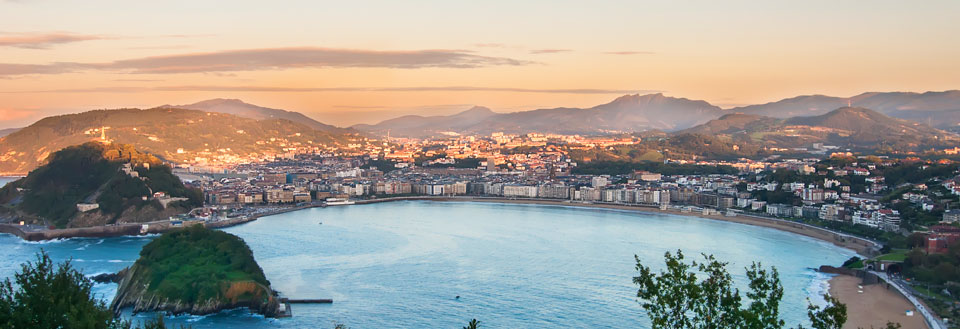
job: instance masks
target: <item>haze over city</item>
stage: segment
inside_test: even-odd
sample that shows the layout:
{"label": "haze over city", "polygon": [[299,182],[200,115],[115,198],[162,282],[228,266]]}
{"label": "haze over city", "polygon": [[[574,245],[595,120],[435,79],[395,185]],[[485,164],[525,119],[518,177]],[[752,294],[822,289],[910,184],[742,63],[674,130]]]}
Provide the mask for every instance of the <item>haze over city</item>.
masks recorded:
{"label": "haze over city", "polygon": [[936,91],[960,88],[960,45],[951,41],[960,24],[955,18],[960,6],[956,1],[895,2],[805,1],[801,2],[735,1],[648,2],[632,1],[571,2],[543,1],[489,1],[472,3],[439,1],[286,2],[269,6],[256,1],[133,3],[124,1],[80,2],[27,0],[0,2],[0,100],[0,128],[22,127],[45,116],[93,109],[187,104],[210,98],[237,98],[256,104],[298,111],[322,122],[344,126],[378,121],[406,114],[451,114],[479,104],[500,112],[559,107],[591,107],[625,94],[662,92],[669,96],[704,100],[724,108],[768,102],[799,95],[816,94],[847,97],[870,91]]}

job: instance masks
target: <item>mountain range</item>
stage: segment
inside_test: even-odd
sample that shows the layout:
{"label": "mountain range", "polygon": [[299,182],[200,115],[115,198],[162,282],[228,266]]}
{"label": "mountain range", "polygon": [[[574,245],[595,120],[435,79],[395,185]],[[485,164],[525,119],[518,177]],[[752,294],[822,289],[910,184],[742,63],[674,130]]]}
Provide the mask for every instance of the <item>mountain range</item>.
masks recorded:
{"label": "mountain range", "polygon": [[634,132],[648,130],[679,130],[706,122],[723,114],[723,109],[703,101],[669,97],[659,94],[639,95],[624,95],[608,103],[585,109],[575,108],[557,108],[505,113],[497,113],[483,107],[475,107],[463,112],[448,116],[405,116],[384,121],[374,125],[353,125],[354,129],[382,135],[389,133],[393,136],[410,137],[424,137],[449,132],[465,134],[488,134],[494,132],[517,133],[535,132],[569,134],[592,134]]}
{"label": "mountain range", "polygon": [[839,108],[849,106],[870,109],[889,116],[920,122],[942,129],[956,128],[960,120],[960,91],[914,93],[904,92],[870,92],[847,98],[818,95],[801,96],[770,103],[725,109],[710,104],[704,101],[664,96],[663,94],[627,95],[620,97],[609,103],[587,108],[557,108],[505,113],[497,113],[482,107],[475,107],[457,114],[446,116],[404,116],[371,125],[364,124],[351,126],[357,130],[376,134],[403,137],[426,137],[452,132],[464,134],[493,132],[520,133],[534,132],[576,134],[595,134],[652,130],[675,131],[684,130],[728,114],[739,113],[777,118],[821,115]]}
{"label": "mountain range", "polygon": [[960,119],[960,90],[939,92],[911,93],[904,92],[866,93],[847,98],[818,95],[801,96],[770,103],[726,109],[701,101],[655,94],[622,96],[608,103],[588,108],[558,108],[502,113],[478,106],[457,114],[444,116],[407,115],[370,125],[364,124],[341,128],[319,122],[300,113],[249,104],[235,99],[213,99],[192,104],[141,109],[98,110],[44,118],[27,127],[0,131],[0,173],[26,173],[44,162],[48,155],[65,147],[99,139],[105,126],[107,140],[129,144],[164,159],[177,162],[203,157],[257,155],[267,153],[280,154],[290,145],[337,146],[357,138],[362,133],[400,137],[425,137],[452,134],[526,133],[601,134],[629,133],[661,136],[683,134],[722,135],[748,142],[762,142],[770,146],[797,147],[815,142],[868,147],[870,143],[886,146],[896,145],[914,148],[921,145],[941,145],[954,136],[941,130],[957,130]]}
{"label": "mountain range", "polygon": [[0,139],[0,173],[25,173],[42,164],[49,154],[69,146],[105,138],[109,141],[133,145],[139,150],[155,155],[163,159],[176,162],[193,159],[197,156],[208,157],[260,154],[267,152],[277,154],[284,153],[285,147],[298,145],[333,146],[345,143],[353,135],[334,133],[316,129],[301,123],[279,118],[257,120],[230,114],[173,108],[97,110],[80,113],[48,117]]}

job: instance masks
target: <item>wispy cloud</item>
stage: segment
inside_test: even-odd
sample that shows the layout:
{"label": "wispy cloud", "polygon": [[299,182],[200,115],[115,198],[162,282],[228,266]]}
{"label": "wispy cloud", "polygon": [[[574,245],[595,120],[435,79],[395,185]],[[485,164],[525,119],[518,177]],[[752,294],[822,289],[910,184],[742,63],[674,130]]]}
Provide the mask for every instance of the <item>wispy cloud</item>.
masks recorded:
{"label": "wispy cloud", "polygon": [[573,88],[567,89],[547,89],[500,87],[458,86],[430,86],[408,87],[289,87],[263,86],[228,86],[206,85],[186,85],[182,86],[134,87],[106,87],[21,91],[4,91],[0,92],[8,94],[21,93],[123,93],[156,92],[202,91],[215,92],[280,92],[301,93],[324,92],[499,92],[532,93],[579,94],[619,94],[661,92],[657,90]]}
{"label": "wispy cloud", "polygon": [[655,54],[655,52],[647,51],[611,51],[607,52],[604,52],[604,54],[615,55],[646,55]]}
{"label": "wispy cloud", "polygon": [[142,50],[156,50],[177,49],[183,49],[190,48],[193,46],[185,45],[166,45],[164,46],[135,46],[127,47],[127,49]]}
{"label": "wispy cloud", "polygon": [[0,76],[31,74],[47,74],[94,70],[114,71],[145,74],[201,73],[270,70],[278,70],[296,68],[323,68],[327,67],[340,68],[395,68],[406,69],[429,68],[475,68],[493,66],[515,66],[535,64],[534,62],[503,57],[494,57],[477,55],[461,50],[435,50],[389,51],[306,47],[276,48],[238,50],[158,56],[120,60],[107,63],[58,63],[42,65],[0,64]]}
{"label": "wispy cloud", "polygon": [[477,47],[492,48],[501,48],[508,47],[504,44],[500,43],[477,43],[473,45]]}
{"label": "wispy cloud", "polygon": [[534,54],[549,54],[556,53],[569,52],[573,50],[567,49],[536,49],[534,50],[530,50],[529,53]]}
{"label": "wispy cloud", "polygon": [[97,35],[77,34],[62,32],[51,32],[47,33],[4,33],[0,34],[0,47],[14,47],[32,49],[44,49],[53,45],[93,40],[105,39],[104,36]]}
{"label": "wispy cloud", "polygon": [[349,109],[380,109],[389,108],[386,106],[366,106],[346,105],[333,105],[332,108]]}

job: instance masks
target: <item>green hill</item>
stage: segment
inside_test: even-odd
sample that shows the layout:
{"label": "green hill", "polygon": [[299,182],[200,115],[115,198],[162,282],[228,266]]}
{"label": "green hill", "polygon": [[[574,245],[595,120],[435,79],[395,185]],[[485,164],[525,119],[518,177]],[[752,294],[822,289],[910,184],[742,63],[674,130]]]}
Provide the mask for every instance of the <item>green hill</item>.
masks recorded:
{"label": "green hill", "polygon": [[[186,188],[182,183],[160,159],[134,149],[131,145],[91,143],[66,148],[52,154],[48,163],[35,169],[27,176],[0,188],[0,209],[6,218],[61,227],[74,227],[102,225],[120,222],[140,222],[163,219],[175,214],[183,213],[194,207],[203,205],[200,191]],[[84,212],[79,211],[76,204],[97,204],[99,208]],[[162,192],[175,199],[153,198],[153,192]],[[127,164],[131,173],[123,171]],[[165,207],[162,201],[170,201]]]}
{"label": "green hill", "polygon": [[41,165],[50,154],[65,147],[100,140],[102,136],[115,143],[130,144],[140,150],[177,163],[192,161],[199,157],[214,160],[220,157],[243,156],[285,153],[284,149],[295,146],[333,147],[346,143],[352,135],[337,134],[314,129],[306,125],[283,119],[252,119],[229,114],[170,108],[98,110],[66,115],[47,117],[0,139],[0,173],[25,173]]}
{"label": "green hill", "polygon": [[165,234],[145,245],[134,265],[122,272],[117,293],[111,307],[116,311],[133,306],[133,312],[165,311],[176,314],[187,313],[200,315],[214,313],[227,309],[246,307],[265,316],[276,316],[278,301],[261,268],[256,262],[249,247],[241,238],[221,231],[211,230],[198,225]]}

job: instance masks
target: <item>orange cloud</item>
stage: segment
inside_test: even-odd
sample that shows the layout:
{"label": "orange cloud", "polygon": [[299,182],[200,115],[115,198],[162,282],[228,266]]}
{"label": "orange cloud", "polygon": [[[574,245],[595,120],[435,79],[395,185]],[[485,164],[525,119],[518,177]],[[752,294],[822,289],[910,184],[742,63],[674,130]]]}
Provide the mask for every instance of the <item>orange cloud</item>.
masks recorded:
{"label": "orange cloud", "polygon": [[16,47],[20,48],[37,49],[47,48],[52,45],[92,40],[104,39],[104,37],[96,35],[87,35],[57,32],[51,33],[27,33],[5,34],[0,35],[0,46]]}
{"label": "orange cloud", "polygon": [[529,52],[532,54],[549,54],[556,53],[569,52],[573,50],[568,49],[536,49]]}
{"label": "orange cloud", "polygon": [[609,51],[611,52],[606,52],[603,54],[618,55],[645,55],[654,54],[654,52],[646,51]]}
{"label": "orange cloud", "polygon": [[406,69],[429,68],[476,68],[492,66],[517,66],[534,64],[534,62],[502,57],[493,57],[476,55],[460,50],[435,50],[389,51],[306,47],[275,48],[232,50],[202,53],[195,53],[137,58],[104,63],[72,63],[68,62],[43,65],[19,64],[0,64],[0,76],[6,76],[30,74],[48,74],[92,70],[116,71],[147,74],[200,73],[268,70],[278,70],[294,68],[315,68],[324,67],[347,68],[397,68]]}
{"label": "orange cloud", "polygon": [[578,88],[527,88],[505,87],[459,86],[425,86],[403,87],[293,87],[271,86],[239,86],[217,85],[184,85],[180,86],[138,87],[123,86],[43,90],[25,91],[0,91],[1,94],[54,93],[128,93],[161,92],[203,91],[222,92],[280,92],[303,93],[330,92],[503,92],[526,93],[573,94],[620,94],[641,92],[646,93],[663,92],[659,90],[613,89]]}

